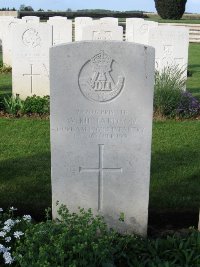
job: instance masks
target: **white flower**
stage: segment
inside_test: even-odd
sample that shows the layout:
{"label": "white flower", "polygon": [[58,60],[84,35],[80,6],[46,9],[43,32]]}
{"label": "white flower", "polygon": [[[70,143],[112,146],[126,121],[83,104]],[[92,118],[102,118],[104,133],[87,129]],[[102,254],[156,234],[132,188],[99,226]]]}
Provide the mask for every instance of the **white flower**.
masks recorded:
{"label": "white flower", "polygon": [[15,225],[15,221],[11,219],[9,219],[5,221],[4,224],[5,225],[11,227]]}
{"label": "white flower", "polygon": [[19,238],[20,240],[20,236],[24,235],[25,234],[20,231],[16,231],[15,233],[14,231],[14,236],[17,240]]}
{"label": "white flower", "polygon": [[11,241],[11,237],[6,237],[5,239],[5,243],[6,241],[7,243]]}
{"label": "white flower", "polygon": [[0,237],[5,237],[6,233],[7,232],[1,231],[0,232]]}
{"label": "white flower", "polygon": [[18,208],[10,207],[10,209],[8,210],[12,211],[16,211],[17,209]]}
{"label": "white flower", "polygon": [[28,222],[30,222],[32,218],[31,217],[30,215],[25,215],[23,216],[23,220],[24,220]]}
{"label": "white flower", "polygon": [[3,255],[3,257],[6,265],[7,264],[12,264],[14,260],[11,256],[11,253],[9,252],[5,252]]}
{"label": "white flower", "polygon": [[5,225],[2,229],[7,232],[10,232],[11,228],[11,227],[6,225],[6,227]]}
{"label": "white flower", "polygon": [[0,212],[3,212],[3,210],[4,209],[0,208]]}
{"label": "white flower", "polygon": [[6,249],[1,243],[0,245],[0,253],[4,253],[6,250]]}

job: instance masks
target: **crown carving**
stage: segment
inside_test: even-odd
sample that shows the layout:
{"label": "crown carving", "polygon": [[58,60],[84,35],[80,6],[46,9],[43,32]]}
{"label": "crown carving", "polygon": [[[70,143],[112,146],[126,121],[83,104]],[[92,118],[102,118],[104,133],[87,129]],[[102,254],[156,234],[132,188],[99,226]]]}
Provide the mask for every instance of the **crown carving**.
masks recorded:
{"label": "crown carving", "polygon": [[102,72],[100,71],[107,72],[105,71],[110,71],[110,67],[112,62],[112,58],[108,55],[102,50],[102,51],[91,59],[91,62],[93,66],[94,70],[98,71]]}

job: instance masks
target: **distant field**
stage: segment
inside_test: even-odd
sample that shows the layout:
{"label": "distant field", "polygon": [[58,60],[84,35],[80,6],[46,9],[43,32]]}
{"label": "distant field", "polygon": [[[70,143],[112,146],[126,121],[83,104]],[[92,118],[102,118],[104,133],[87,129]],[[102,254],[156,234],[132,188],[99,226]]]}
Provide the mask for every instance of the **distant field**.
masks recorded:
{"label": "distant field", "polygon": [[[185,24],[183,23],[192,24],[200,24],[200,14],[190,15],[185,15],[181,18],[183,19],[177,20],[166,20],[161,18],[161,17],[154,13],[146,13],[148,17],[146,20],[157,21],[155,22],[164,23],[181,23]],[[119,22],[125,22],[126,19],[124,18],[119,18]]]}

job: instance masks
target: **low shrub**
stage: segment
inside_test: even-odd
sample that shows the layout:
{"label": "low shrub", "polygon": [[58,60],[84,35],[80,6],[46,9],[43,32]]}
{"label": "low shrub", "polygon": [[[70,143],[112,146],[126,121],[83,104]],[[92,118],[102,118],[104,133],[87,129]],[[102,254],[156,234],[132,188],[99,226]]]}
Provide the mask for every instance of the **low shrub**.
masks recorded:
{"label": "low shrub", "polygon": [[38,115],[49,114],[50,112],[50,97],[48,96],[40,97],[35,95],[31,97],[27,97],[25,101],[24,100],[23,113],[28,114],[40,114]]}
{"label": "low shrub", "polygon": [[10,96],[12,97],[5,97],[3,101],[2,102],[2,107],[5,113],[7,113],[16,116],[22,116],[26,114],[27,115],[37,114],[41,116],[42,115],[46,115],[50,113],[50,100],[49,96],[42,97],[36,96],[35,95],[31,97],[27,97],[25,101],[22,100],[18,97]]}
{"label": "low shrub", "polygon": [[198,100],[190,93],[186,91],[184,92],[182,92],[180,102],[178,107],[176,111],[178,116],[180,117],[187,118],[195,117],[200,115],[200,104],[199,100]]}
{"label": "low shrub", "polygon": [[154,112],[155,116],[168,117],[172,118],[176,117],[183,118],[188,118],[195,117],[200,115],[200,104],[198,100],[193,97],[191,93],[184,91],[186,85],[186,81],[183,77],[184,70],[182,70],[176,66],[169,66],[165,68],[160,72],[156,71],[155,76],[154,100]]}
{"label": "low shrub", "polygon": [[3,104],[5,112],[12,115],[17,115],[21,113],[22,113],[24,105],[24,103],[19,97],[15,97],[11,96],[12,97],[5,97],[3,101]]}
{"label": "low shrub", "polygon": [[160,72],[156,70],[155,77],[154,99],[154,112],[163,116],[174,116],[176,112],[176,110],[179,105],[181,97],[181,93],[185,85],[185,79],[183,79],[183,72],[185,71],[181,70],[178,66],[169,66],[167,67],[166,67]]}
{"label": "low shrub", "polygon": [[87,211],[80,208],[78,213],[70,213],[66,206],[61,205],[58,211],[59,219],[52,221],[50,220],[47,211],[47,222],[33,223],[30,216],[26,215],[21,218],[13,219],[13,212],[14,208],[10,208],[9,213],[2,215],[2,211],[0,208],[0,258],[0,263],[10,264],[13,266],[30,267],[69,267],[89,266],[116,267],[126,266],[143,267],[195,267],[200,266],[200,232],[193,229],[161,238],[153,239],[144,238],[134,235],[121,235],[113,230],[108,228],[101,216],[94,216],[90,209]]}

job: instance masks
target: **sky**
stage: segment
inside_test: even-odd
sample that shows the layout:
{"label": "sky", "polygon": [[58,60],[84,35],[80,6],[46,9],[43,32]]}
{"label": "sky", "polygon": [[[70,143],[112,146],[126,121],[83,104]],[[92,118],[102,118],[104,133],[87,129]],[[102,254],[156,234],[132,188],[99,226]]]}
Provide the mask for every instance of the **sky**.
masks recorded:
{"label": "sky", "polygon": [[[83,9],[106,9],[123,11],[127,10],[137,10],[153,12],[155,11],[155,7],[154,0],[0,0],[0,8],[5,7],[11,7],[9,8],[15,7],[17,10],[21,4],[25,4],[27,6],[32,6],[36,11],[40,8],[45,10],[49,9],[54,10],[65,10],[70,7],[72,10]],[[200,0],[188,0],[186,7],[186,12],[196,13],[200,13]]]}

